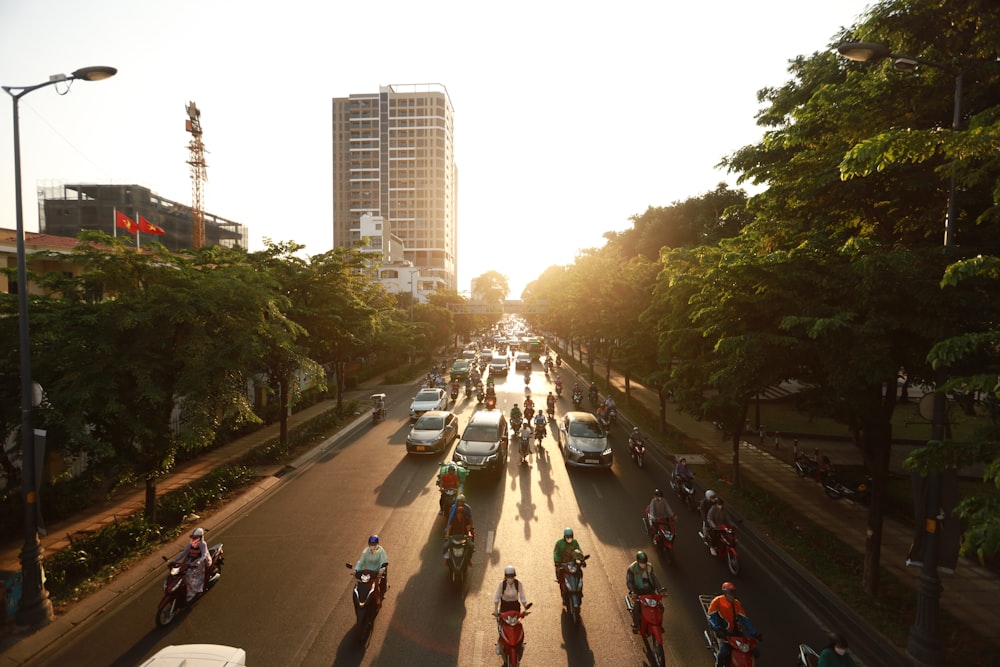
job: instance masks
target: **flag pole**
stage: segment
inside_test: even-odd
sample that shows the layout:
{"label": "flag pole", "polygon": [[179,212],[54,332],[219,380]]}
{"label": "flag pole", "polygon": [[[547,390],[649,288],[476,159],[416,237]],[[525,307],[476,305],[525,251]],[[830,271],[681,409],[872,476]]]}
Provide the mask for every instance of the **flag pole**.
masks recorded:
{"label": "flag pole", "polygon": [[138,220],[139,218],[137,209],[136,208],[135,218],[137,226],[136,227],[136,246],[137,250],[140,249],[140,239],[139,241],[140,233],[140,229],[138,225]]}
{"label": "flag pole", "polygon": [[117,238],[117,230],[118,226],[117,221],[117,208],[113,206],[113,237]]}

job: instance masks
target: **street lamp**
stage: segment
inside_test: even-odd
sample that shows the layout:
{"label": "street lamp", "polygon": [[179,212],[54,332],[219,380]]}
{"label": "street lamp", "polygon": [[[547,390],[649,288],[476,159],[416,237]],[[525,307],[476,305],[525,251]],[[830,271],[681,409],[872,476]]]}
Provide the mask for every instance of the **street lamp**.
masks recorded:
{"label": "street lamp", "polygon": [[51,602],[44,587],[41,563],[41,549],[38,537],[37,490],[35,486],[36,475],[32,410],[35,405],[30,363],[30,343],[28,319],[28,293],[21,179],[19,124],[19,99],[25,95],[40,88],[64,82],[68,84],[75,80],[97,81],[113,77],[118,71],[112,67],[97,66],[78,69],[70,75],[58,74],[50,76],[48,81],[31,86],[1,86],[12,97],[13,111],[13,136],[16,230],[17,275],[21,411],[22,461],[22,484],[25,514],[24,543],[20,556],[22,571],[22,591],[16,621],[22,625],[37,626],[50,622],[53,617]]}
{"label": "street lamp", "polygon": [[[938,614],[942,586],[937,572],[939,543],[941,538],[941,522],[944,518],[941,506],[941,472],[928,474],[923,561],[917,587],[918,598],[916,618],[908,639],[907,650],[912,657],[927,665],[943,665],[945,656],[938,629]],[[915,57],[891,53],[885,45],[879,43],[858,42],[841,44],[837,50],[847,59],[862,62],[873,62],[888,58],[893,59],[893,68],[899,71],[912,71],[920,64],[951,73],[955,78],[952,130],[958,131],[961,121],[961,99],[964,71],[946,64]],[[956,170],[952,170],[949,186],[943,244],[946,249],[954,243],[956,196]],[[943,441],[945,437],[946,411],[946,397],[939,389],[934,392],[931,440]]]}

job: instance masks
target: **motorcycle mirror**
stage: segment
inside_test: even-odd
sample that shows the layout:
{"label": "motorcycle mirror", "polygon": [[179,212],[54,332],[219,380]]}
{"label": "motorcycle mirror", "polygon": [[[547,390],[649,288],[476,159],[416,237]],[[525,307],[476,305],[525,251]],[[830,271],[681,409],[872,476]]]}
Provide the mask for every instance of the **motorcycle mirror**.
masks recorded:
{"label": "motorcycle mirror", "polygon": [[529,603],[527,603],[524,607],[525,612],[533,606],[533,602]]}
{"label": "motorcycle mirror", "polygon": [[346,563],[345,566],[349,569],[353,569],[354,566],[352,564],[348,563]]}

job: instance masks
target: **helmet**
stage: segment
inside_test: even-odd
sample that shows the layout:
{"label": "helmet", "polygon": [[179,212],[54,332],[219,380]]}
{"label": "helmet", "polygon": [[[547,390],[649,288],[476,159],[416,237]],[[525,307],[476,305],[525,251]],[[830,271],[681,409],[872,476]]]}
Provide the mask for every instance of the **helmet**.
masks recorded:
{"label": "helmet", "polygon": [[663,497],[663,492],[658,488],[654,490],[654,496],[657,497]]}
{"label": "helmet", "polygon": [[448,471],[452,472],[456,471],[456,466],[454,463],[450,463],[448,467]]}
{"label": "helmet", "polygon": [[377,535],[371,535],[368,540],[368,544],[371,545],[378,545],[379,543],[379,536]]}
{"label": "helmet", "polygon": [[504,572],[505,577],[511,577],[516,576],[516,571],[514,566],[509,565],[505,567]]}
{"label": "helmet", "polygon": [[564,538],[569,539],[573,539],[574,535],[573,529],[568,527],[564,529]]}
{"label": "helmet", "polygon": [[456,499],[457,503],[464,504],[466,500],[466,498],[464,494],[459,494]]}
{"label": "helmet", "polygon": [[639,431],[640,430],[638,426],[634,426],[632,430],[633,435],[634,434],[637,434]]}
{"label": "helmet", "polygon": [[716,493],[712,490],[708,490],[705,492],[705,496],[706,500],[712,500],[716,497]]}
{"label": "helmet", "polygon": [[736,592],[736,587],[734,583],[727,581],[722,584],[722,592]]}
{"label": "helmet", "polygon": [[193,530],[190,535],[191,538],[204,538],[204,530],[199,527]]}
{"label": "helmet", "polygon": [[645,552],[640,550],[636,554],[636,561],[641,564],[648,563],[648,557]]}

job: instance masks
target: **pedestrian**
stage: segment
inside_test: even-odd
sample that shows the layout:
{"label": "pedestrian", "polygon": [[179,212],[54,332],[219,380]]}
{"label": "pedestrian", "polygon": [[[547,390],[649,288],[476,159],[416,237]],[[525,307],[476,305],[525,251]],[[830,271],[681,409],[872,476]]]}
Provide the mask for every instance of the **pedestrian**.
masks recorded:
{"label": "pedestrian", "polygon": [[848,644],[841,634],[832,634],[828,644],[820,654],[818,663],[818,667],[856,667],[856,663],[848,652]]}

